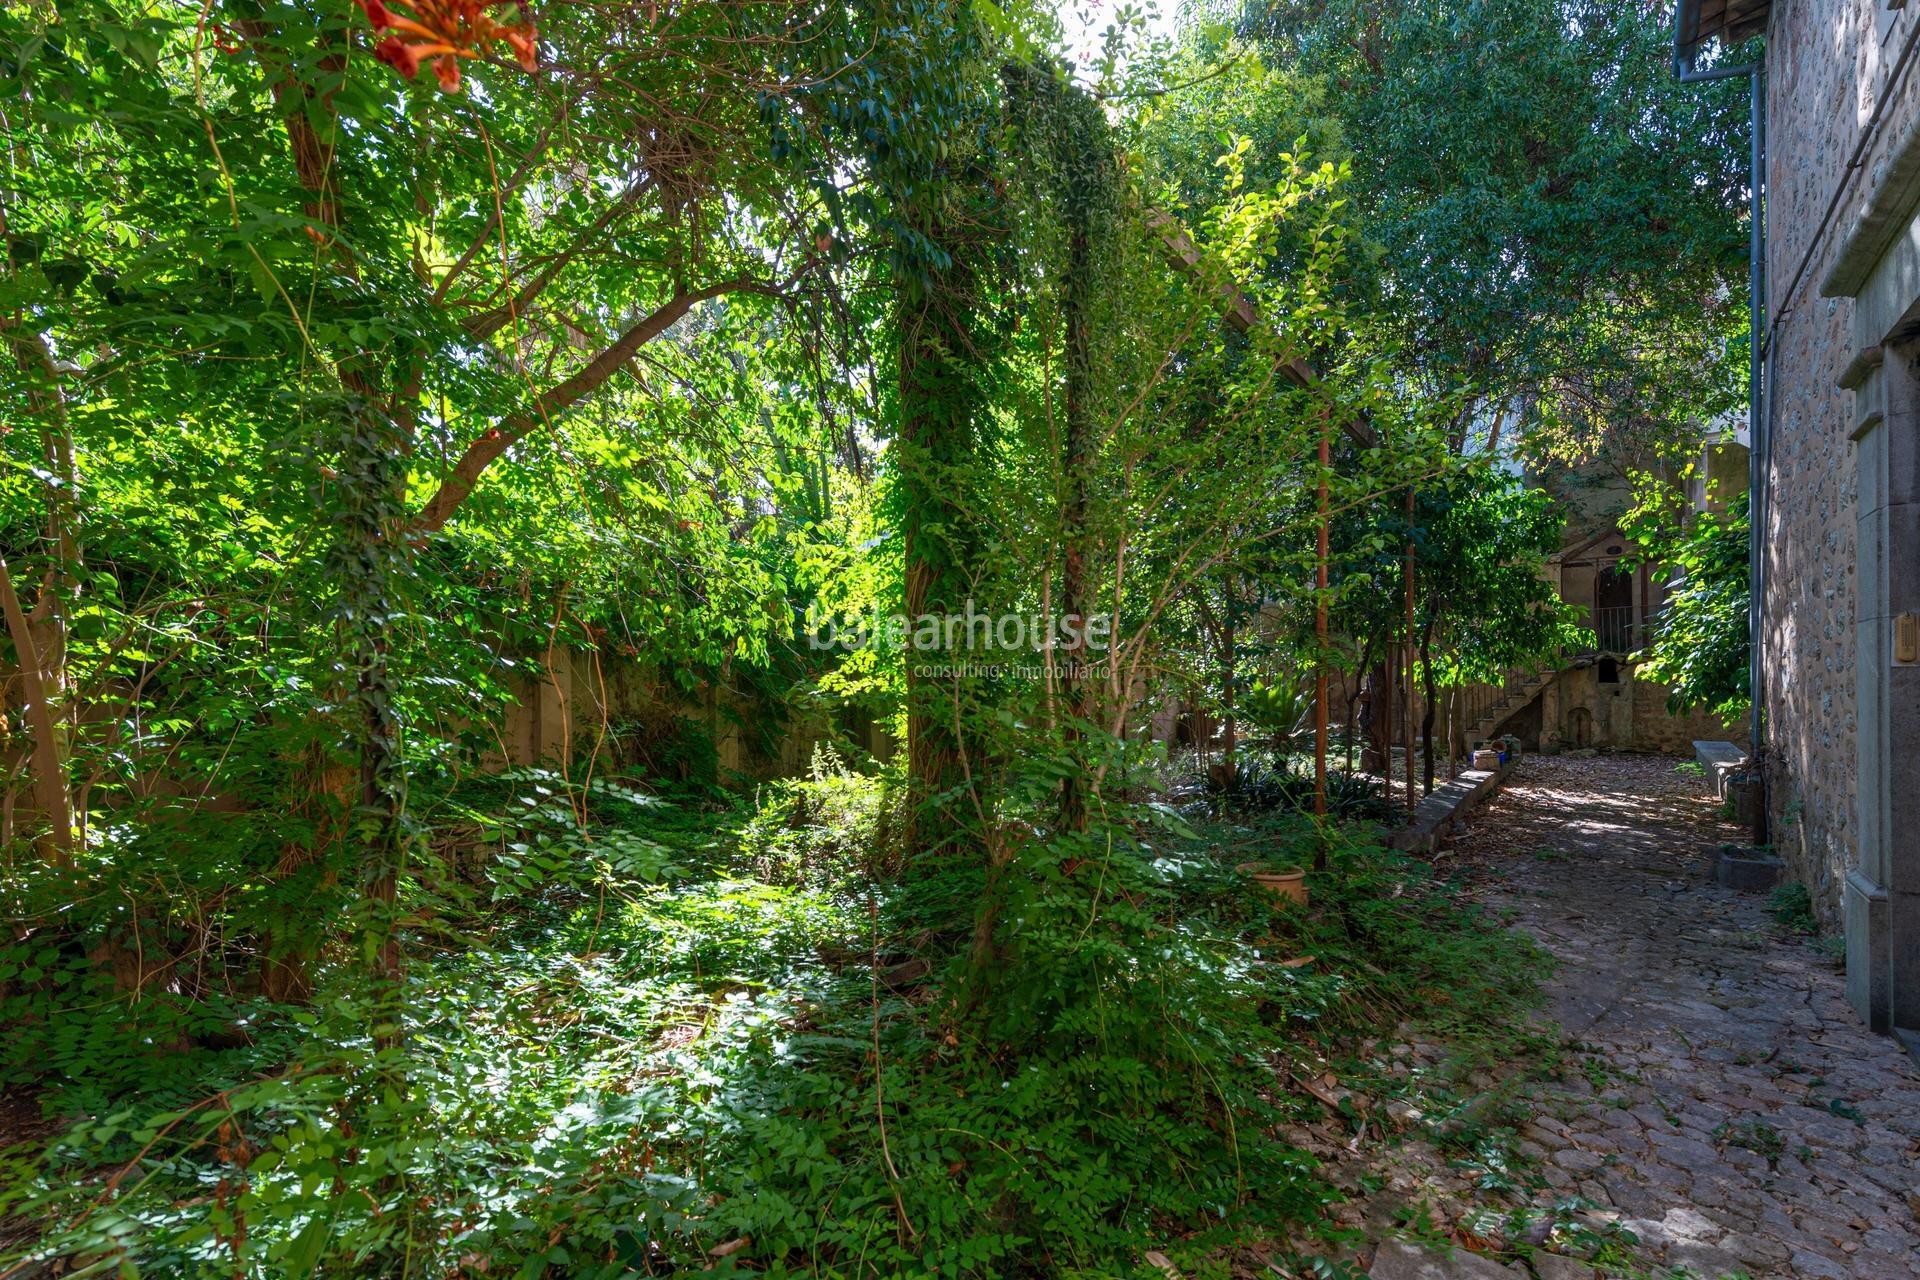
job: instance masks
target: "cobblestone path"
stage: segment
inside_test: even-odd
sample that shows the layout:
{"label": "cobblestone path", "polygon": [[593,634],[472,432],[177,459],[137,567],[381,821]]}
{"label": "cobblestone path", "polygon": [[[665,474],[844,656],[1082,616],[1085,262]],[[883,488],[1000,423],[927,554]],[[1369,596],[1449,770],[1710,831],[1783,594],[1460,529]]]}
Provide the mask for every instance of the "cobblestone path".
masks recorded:
{"label": "cobblestone path", "polygon": [[1454,856],[1560,960],[1549,1007],[1589,1069],[1542,1087],[1522,1150],[1538,1159],[1552,1188],[1589,1199],[1637,1235],[1647,1262],[1687,1267],[1700,1276],[1920,1278],[1920,1074],[1894,1041],[1862,1028],[1845,1001],[1839,967],[1807,940],[1786,936],[1768,914],[1766,897],[1723,890],[1706,878],[1708,850],[1741,834],[1719,820],[1704,781],[1677,774],[1672,759],[1529,757],[1462,838]]}

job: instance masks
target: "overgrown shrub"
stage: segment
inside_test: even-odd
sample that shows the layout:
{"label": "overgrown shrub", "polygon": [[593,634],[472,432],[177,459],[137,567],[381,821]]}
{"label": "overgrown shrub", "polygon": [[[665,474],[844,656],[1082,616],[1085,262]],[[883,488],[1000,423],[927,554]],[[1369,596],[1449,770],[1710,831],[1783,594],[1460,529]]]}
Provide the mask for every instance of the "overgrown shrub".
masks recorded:
{"label": "overgrown shrub", "polygon": [[1519,1011],[1539,964],[1522,941],[1457,903],[1423,866],[1363,842],[1338,839],[1309,911],[1275,907],[1234,868],[1253,857],[1305,859],[1318,836],[1297,814],[1261,814],[1194,830],[1158,811],[1025,849],[1008,905],[1007,949],[978,1019],[957,1020],[959,941],[939,942],[954,906],[924,888],[948,878],[957,901],[980,887],[959,870],[900,881],[869,875],[860,858],[889,802],[889,779],[846,771],[824,757],[812,777],[766,789],[754,812],[707,813],[616,783],[571,793],[549,774],[525,773],[465,791],[465,819],[489,853],[474,893],[444,903],[409,974],[404,1096],[379,1091],[351,969],[327,967],[312,1008],[255,1007],[234,1016],[248,1036],[216,1055],[148,1044],[110,1092],[85,1085],[76,1041],[69,1078],[42,1077],[55,1113],[87,1113],[40,1156],[18,1151],[6,1162],[0,1210],[44,1224],[36,1255],[147,1275],[375,1275],[411,1268],[593,1277],[713,1264],[711,1251],[740,1241],[730,1263],[774,1275],[1113,1275],[1134,1267],[1142,1246],[1175,1238],[1230,1240],[1314,1217],[1328,1196],[1305,1159],[1272,1136],[1293,1103],[1273,1067],[1406,1017],[1493,1034]]}
{"label": "overgrown shrub", "polygon": [[902,776],[898,766],[876,776],[855,771],[831,745],[817,744],[806,777],[777,780],[757,788],[757,809],[744,828],[741,849],[757,874],[773,882],[828,883],[858,870],[880,875],[893,866],[897,851],[890,847],[889,831],[897,829]]}
{"label": "overgrown shrub", "polygon": [[[1258,746],[1242,749],[1220,795],[1228,810],[1254,813],[1275,810],[1310,813],[1315,801],[1311,759]],[[1330,769],[1327,778],[1328,815],[1338,821],[1385,821],[1393,815],[1393,806],[1383,797],[1378,783],[1362,775]]]}
{"label": "overgrown shrub", "polygon": [[1819,924],[1815,914],[1809,889],[1801,881],[1789,881],[1776,886],[1769,895],[1768,912],[1782,928],[1796,934],[1812,935],[1819,933]]}

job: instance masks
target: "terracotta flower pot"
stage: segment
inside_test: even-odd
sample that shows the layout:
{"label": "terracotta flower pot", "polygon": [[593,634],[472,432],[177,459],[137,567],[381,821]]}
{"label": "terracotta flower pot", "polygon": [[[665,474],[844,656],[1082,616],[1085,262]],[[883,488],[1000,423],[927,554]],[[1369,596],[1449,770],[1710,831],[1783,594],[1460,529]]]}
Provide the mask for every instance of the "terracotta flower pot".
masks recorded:
{"label": "terracotta flower pot", "polygon": [[1264,869],[1255,864],[1246,864],[1241,869],[1250,875],[1254,882],[1272,894],[1276,899],[1306,905],[1309,900],[1309,892],[1305,880],[1306,872],[1302,869]]}

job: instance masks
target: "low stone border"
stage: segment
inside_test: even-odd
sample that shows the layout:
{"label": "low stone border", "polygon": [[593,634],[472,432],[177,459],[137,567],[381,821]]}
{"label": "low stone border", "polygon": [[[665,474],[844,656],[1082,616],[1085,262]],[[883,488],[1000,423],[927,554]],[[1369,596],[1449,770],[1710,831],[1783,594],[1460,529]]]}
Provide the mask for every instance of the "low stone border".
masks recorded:
{"label": "low stone border", "polygon": [[1722,844],[1711,857],[1711,875],[1718,884],[1741,892],[1756,893],[1769,891],[1782,881],[1785,871],[1785,862],[1773,854],[1745,846]]}
{"label": "low stone border", "polygon": [[1419,802],[1408,825],[1385,833],[1385,841],[1389,848],[1407,852],[1434,854],[1472,811],[1495,793],[1517,764],[1518,756],[1514,756],[1497,770],[1464,770],[1450,781],[1438,786]]}

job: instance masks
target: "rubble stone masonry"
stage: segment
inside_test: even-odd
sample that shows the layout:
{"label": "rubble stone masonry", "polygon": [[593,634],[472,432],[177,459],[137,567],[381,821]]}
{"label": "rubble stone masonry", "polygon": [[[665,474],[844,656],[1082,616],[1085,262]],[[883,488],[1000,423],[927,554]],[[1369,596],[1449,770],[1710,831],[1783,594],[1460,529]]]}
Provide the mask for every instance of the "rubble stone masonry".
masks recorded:
{"label": "rubble stone masonry", "polygon": [[[1920,103],[1910,67],[1893,89],[1859,167],[1847,163],[1869,122],[1916,16],[1911,8],[1891,9],[1875,0],[1775,0],[1767,47],[1767,270],[1770,329],[1770,508],[1764,532],[1768,580],[1763,633],[1764,704],[1769,740],[1770,811],[1775,844],[1810,888],[1823,923],[1838,925],[1842,886],[1856,844],[1856,628],[1859,593],[1856,564],[1857,471],[1851,434],[1857,421],[1853,394],[1838,385],[1853,356],[1852,298],[1822,296],[1822,284]],[[1701,91],[1739,93],[1745,85],[1735,81]]]}

